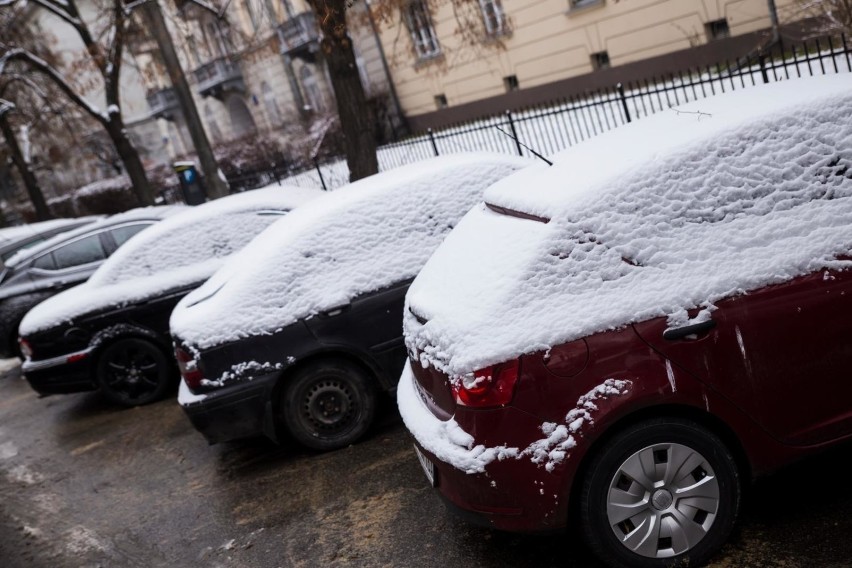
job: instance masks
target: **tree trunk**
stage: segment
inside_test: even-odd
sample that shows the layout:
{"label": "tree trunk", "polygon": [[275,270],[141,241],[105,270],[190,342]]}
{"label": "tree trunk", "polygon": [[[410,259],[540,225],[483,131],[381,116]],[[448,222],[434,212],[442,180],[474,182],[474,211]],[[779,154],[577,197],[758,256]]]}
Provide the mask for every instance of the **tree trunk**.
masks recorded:
{"label": "tree trunk", "polygon": [[143,165],[137,150],[130,140],[123,123],[118,115],[113,114],[109,123],[105,125],[108,133],[123,164],[126,172],[130,179],[134,193],[140,206],[147,206],[154,205],[154,197]]}
{"label": "tree trunk", "polygon": [[12,159],[20,174],[29,197],[34,207],[37,219],[40,221],[48,220],[53,218],[39,185],[36,177],[29,166],[23,154],[15,136],[6,114],[0,115],[0,129],[9,147]]}
{"label": "tree trunk", "polygon": [[308,0],[317,16],[323,36],[321,49],[329,70],[337,104],[350,172],[350,182],[378,173],[376,134],[375,120],[368,105],[358,70],[351,40],[348,34],[345,13],[347,0]]}
{"label": "tree trunk", "polygon": [[220,177],[219,168],[189,87],[159,5],[155,2],[149,2],[144,5],[145,14],[150,30],[156,41],[176,95],[195,149],[209,197],[218,198],[229,195],[228,183]]}

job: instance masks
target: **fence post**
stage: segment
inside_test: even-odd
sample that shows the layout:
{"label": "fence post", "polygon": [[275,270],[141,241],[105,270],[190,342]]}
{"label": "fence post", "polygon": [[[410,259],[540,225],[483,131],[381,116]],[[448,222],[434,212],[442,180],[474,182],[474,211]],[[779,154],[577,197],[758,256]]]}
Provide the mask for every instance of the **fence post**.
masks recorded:
{"label": "fence post", "polygon": [[619,96],[626,119],[629,124],[632,120],[628,107],[625,93],[624,88],[622,83],[618,83],[616,87],[618,92]]}
{"label": "fence post", "polygon": [[322,173],[320,165],[318,159],[314,156],[313,161],[313,162],[319,176],[323,191],[327,191],[328,189],[324,179]]}
{"label": "fence post", "polygon": [[766,67],[766,56],[762,52],[759,56],[759,63],[761,71],[763,83],[768,85],[769,79]]}
{"label": "fence post", "polygon": [[513,139],[515,140],[516,144],[517,151],[519,156],[523,156],[522,146],[516,130],[515,123],[511,111],[507,110],[506,114],[511,131]]}
{"label": "fence post", "polygon": [[427,132],[428,132],[429,137],[435,156],[439,156],[439,152],[434,134],[433,130],[432,128],[428,128]]}

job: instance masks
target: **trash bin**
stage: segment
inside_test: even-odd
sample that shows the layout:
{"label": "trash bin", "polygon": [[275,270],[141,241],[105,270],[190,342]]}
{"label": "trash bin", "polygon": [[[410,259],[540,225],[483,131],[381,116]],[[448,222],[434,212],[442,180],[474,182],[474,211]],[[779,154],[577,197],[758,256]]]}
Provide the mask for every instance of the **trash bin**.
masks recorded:
{"label": "trash bin", "polygon": [[206,191],[194,162],[188,161],[176,162],[173,165],[175,171],[178,175],[180,186],[184,201],[188,205],[198,205],[206,202]]}

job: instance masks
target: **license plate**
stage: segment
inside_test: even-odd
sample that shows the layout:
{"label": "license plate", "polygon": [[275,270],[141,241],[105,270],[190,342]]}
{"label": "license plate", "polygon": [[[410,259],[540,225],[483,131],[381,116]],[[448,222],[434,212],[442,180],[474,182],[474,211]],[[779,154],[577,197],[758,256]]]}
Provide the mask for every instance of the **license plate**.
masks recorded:
{"label": "license plate", "polygon": [[434,487],[436,486],[436,480],[434,464],[422,453],[415,444],[414,448],[417,455],[418,459],[427,478],[431,486]]}

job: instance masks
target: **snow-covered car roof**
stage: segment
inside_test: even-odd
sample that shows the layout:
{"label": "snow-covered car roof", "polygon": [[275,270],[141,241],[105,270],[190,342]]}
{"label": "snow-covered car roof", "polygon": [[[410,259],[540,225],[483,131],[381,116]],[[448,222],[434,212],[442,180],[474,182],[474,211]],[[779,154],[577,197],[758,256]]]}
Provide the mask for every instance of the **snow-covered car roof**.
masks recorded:
{"label": "snow-covered car roof", "polygon": [[271,186],[265,188],[234,195],[183,210],[132,237],[103,263],[87,282],[50,298],[29,312],[21,324],[21,334],[30,334],[100,309],[137,302],[171,290],[176,290],[202,282],[220,268],[228,257],[238,251],[269,225],[281,219],[283,214],[321,195],[323,191],[287,186]]}
{"label": "snow-covered car roof", "polygon": [[852,73],[788,81],[705,99],[619,128],[557,155],[553,168],[535,166],[493,185],[485,194],[486,203],[471,210],[420,273],[407,294],[404,328],[408,347],[422,352],[421,361],[455,376],[595,333],[660,316],[669,316],[673,323],[687,318],[686,310],[703,306],[712,311],[712,302],[821,269],[848,265],[835,259],[852,251]]}
{"label": "snow-covered car roof", "polygon": [[265,231],[201,287],[185,297],[172,313],[171,333],[184,342],[199,348],[206,348],[253,335],[270,333],[302,318],[348,303],[351,299],[413,277],[450,230],[469,208],[481,200],[483,190],[492,183],[530,164],[526,159],[490,154],[462,154],[432,159],[375,175],[339,189],[301,208]]}
{"label": "snow-covered car roof", "polygon": [[10,243],[17,240],[29,237],[35,234],[39,234],[66,226],[95,221],[98,217],[88,217],[86,218],[62,218],[16,226],[0,229],[0,246]]}
{"label": "snow-covered car roof", "polygon": [[152,220],[160,220],[185,209],[183,205],[169,205],[167,206],[156,206],[137,208],[121,213],[102,218],[96,221],[54,236],[33,247],[20,251],[15,255],[6,260],[6,266],[14,267],[60,243],[91,231],[94,231],[120,223],[151,219]]}

